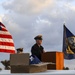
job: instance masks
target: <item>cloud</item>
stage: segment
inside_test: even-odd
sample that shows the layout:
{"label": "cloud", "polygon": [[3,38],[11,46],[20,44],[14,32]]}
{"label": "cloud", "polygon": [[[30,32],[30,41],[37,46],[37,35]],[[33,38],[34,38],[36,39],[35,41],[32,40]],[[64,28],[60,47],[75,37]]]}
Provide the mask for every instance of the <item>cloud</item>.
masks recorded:
{"label": "cloud", "polygon": [[[49,51],[49,47],[53,48],[54,49],[56,48],[55,45],[57,46],[62,43],[60,42],[58,42],[59,44],[57,44],[57,41],[60,39],[61,40],[60,34],[61,36],[61,34],[58,29],[62,27],[62,26],[63,25],[59,26],[59,24],[58,23],[61,22],[59,19],[60,18],[62,17],[62,18],[61,20],[63,19],[63,16],[61,15],[61,11],[57,12],[56,13],[55,7],[52,7],[55,2],[52,0],[27,0],[19,1],[21,0],[15,0],[11,1],[3,3],[3,7],[7,10],[15,11],[13,12],[15,13],[11,12],[12,13],[8,12],[8,14],[5,14],[3,18],[4,23],[8,26],[7,27],[14,37],[16,46],[26,46],[26,48],[31,48],[28,46],[31,46],[33,37],[39,34],[44,34],[42,35],[46,38],[44,39],[45,41],[44,43],[46,47]],[[29,14],[34,13],[31,16],[23,14],[26,13],[31,13]],[[33,15],[34,14],[38,12],[40,12],[39,14]],[[43,12],[42,11],[43,9],[47,10]],[[18,41],[19,39],[20,44],[16,42],[18,42]],[[58,26],[60,27],[54,27],[54,26]],[[60,9],[57,9],[57,6],[56,9],[58,10]],[[52,41],[53,39],[54,41],[54,42]],[[21,14],[16,14],[19,13]],[[59,22],[57,23],[58,20]],[[54,15],[55,13],[55,17]],[[61,17],[59,17],[60,15]],[[13,32],[14,30],[14,34]],[[56,40],[57,38],[58,40]],[[57,49],[59,49],[58,47]],[[47,11],[49,12],[46,12]],[[46,45],[47,44],[49,45]]]}
{"label": "cloud", "polygon": [[[30,48],[33,43],[32,41],[33,41],[34,36],[38,35],[39,34],[43,34],[44,38],[44,45],[49,51],[49,48],[54,49],[54,50],[57,49],[60,51],[62,50],[62,39],[61,41],[63,34],[62,36],[63,32],[63,23],[65,20],[69,27],[70,25],[68,23],[69,19],[72,20],[74,13],[72,15],[68,15],[71,13],[70,8],[69,8],[66,6],[65,5],[71,2],[74,2],[72,1],[67,1],[69,0],[65,1],[55,0],[56,1],[52,0],[21,0],[23,1],[17,0],[13,0],[11,1],[7,1],[2,4],[5,10],[10,11],[6,14],[4,14],[3,21],[13,36],[15,41],[16,47],[23,46],[28,49],[29,48]],[[72,22],[74,23],[73,20]],[[16,42],[21,42],[19,43]],[[14,34],[13,32],[14,30]],[[34,15],[35,14],[37,15]]]}
{"label": "cloud", "polygon": [[66,7],[72,11],[74,11],[75,13],[75,5],[70,4],[72,3],[68,3],[64,5],[66,6]]}
{"label": "cloud", "polygon": [[[42,11],[48,7],[49,6],[53,6],[54,5],[54,1],[52,0],[21,0],[23,1],[17,0],[12,0],[14,1],[9,1],[8,3],[8,1],[4,3],[3,2],[3,7],[7,10],[17,12],[15,13],[26,14],[33,14],[38,13]],[[10,7],[9,8],[9,6],[10,6]]]}

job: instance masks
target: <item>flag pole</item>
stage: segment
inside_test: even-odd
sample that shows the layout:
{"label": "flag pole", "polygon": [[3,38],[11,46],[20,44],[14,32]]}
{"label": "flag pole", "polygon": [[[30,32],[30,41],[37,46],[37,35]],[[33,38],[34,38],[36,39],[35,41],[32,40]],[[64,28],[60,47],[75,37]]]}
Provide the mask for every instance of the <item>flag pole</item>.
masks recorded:
{"label": "flag pole", "polygon": [[65,35],[64,37],[65,33],[65,21],[63,24],[63,41],[62,52],[64,51],[64,41]]}

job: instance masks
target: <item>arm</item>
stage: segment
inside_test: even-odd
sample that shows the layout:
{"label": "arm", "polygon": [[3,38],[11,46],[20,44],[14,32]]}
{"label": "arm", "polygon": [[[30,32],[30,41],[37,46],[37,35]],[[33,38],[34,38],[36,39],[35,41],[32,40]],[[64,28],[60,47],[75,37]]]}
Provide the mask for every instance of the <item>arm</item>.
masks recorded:
{"label": "arm", "polygon": [[34,47],[32,47],[31,50],[32,55],[36,55],[36,51]]}
{"label": "arm", "polygon": [[42,52],[45,53],[44,47],[42,45]]}

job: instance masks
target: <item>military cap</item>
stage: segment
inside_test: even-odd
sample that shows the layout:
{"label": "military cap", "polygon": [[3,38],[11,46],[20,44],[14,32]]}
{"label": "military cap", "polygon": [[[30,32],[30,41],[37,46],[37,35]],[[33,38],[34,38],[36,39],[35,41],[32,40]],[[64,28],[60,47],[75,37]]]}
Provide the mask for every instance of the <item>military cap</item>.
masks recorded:
{"label": "military cap", "polygon": [[15,49],[18,51],[23,51],[23,48],[17,48],[19,49]]}
{"label": "military cap", "polygon": [[42,37],[42,35],[39,35],[34,38],[36,41],[38,39],[39,40],[43,40]]}

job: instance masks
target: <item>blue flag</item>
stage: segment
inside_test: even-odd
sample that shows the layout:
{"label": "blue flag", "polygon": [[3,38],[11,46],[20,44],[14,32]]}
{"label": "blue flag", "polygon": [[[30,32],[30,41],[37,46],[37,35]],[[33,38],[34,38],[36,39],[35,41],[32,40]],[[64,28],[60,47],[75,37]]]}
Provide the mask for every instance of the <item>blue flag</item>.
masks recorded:
{"label": "blue flag", "polygon": [[30,58],[30,64],[38,64],[42,62],[35,56],[35,55],[31,55]]}
{"label": "blue flag", "polygon": [[75,59],[75,37],[73,33],[64,25],[63,40],[63,46],[64,58],[67,59]]}

